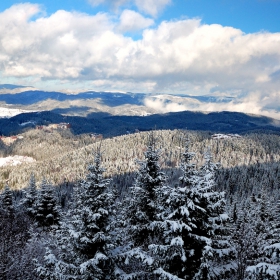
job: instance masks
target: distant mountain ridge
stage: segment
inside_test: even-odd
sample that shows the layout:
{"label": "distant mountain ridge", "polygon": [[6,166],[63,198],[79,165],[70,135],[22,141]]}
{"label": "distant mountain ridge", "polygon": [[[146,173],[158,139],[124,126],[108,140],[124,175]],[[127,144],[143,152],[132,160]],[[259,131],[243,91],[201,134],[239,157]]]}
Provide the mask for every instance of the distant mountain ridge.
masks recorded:
{"label": "distant mountain ridge", "polygon": [[[115,92],[104,92],[86,91],[73,94],[56,91],[44,91],[28,87],[16,85],[5,84],[0,86],[0,101],[5,108],[19,109],[33,111],[53,111],[60,114],[79,116],[86,116],[92,113],[100,112],[105,112],[114,115],[131,115],[140,116],[167,111],[164,107],[175,104],[182,107],[195,105],[198,103],[226,103],[232,101],[234,97],[199,96],[195,96],[179,94],[178,95],[156,94],[133,93],[129,92],[125,93]],[[157,104],[159,101],[160,105],[154,106],[147,106],[147,99],[151,103]]]}
{"label": "distant mountain ridge", "polygon": [[50,99],[58,101],[74,100],[85,99],[98,99],[98,98],[102,99],[103,103],[109,106],[117,106],[125,104],[131,104],[140,105],[144,104],[140,101],[145,97],[145,94],[134,94],[132,95],[120,93],[96,92],[92,91],[75,94],[67,94],[59,92],[51,91],[43,91],[35,90],[33,91],[26,91],[15,94],[0,94],[0,101],[4,101],[8,104],[29,105]]}
{"label": "distant mountain ridge", "polygon": [[0,119],[0,135],[10,135],[17,134],[27,129],[33,128],[37,125],[45,125],[53,123],[70,123],[73,134],[94,133],[102,134],[106,137],[111,137],[139,131],[145,131],[155,129],[179,129],[200,130],[209,131],[213,133],[244,133],[262,130],[271,131],[280,135],[280,121],[275,120],[267,117],[253,116],[242,113],[228,112],[218,112],[206,113],[186,111],[173,113],[161,114],[156,114],[148,116],[112,116],[108,114],[91,114],[88,118],[76,116],[65,116],[48,111],[36,112],[20,114],[11,118]]}
{"label": "distant mountain ridge", "polygon": [[[115,136],[136,131],[142,131],[154,129],[178,129],[207,130],[216,133],[244,133],[250,131],[263,130],[269,130],[279,133],[280,121],[265,117],[232,112],[218,112],[206,113],[195,111],[185,111],[169,113],[159,113],[164,111],[166,106],[174,104],[181,106],[180,109],[185,108],[184,105],[191,104],[202,103],[214,102],[217,103],[226,103],[232,101],[234,97],[214,96],[202,96],[153,94],[87,91],[73,94],[53,91],[43,91],[33,88],[16,85],[5,84],[0,86],[0,89],[5,89],[5,92],[1,91],[0,96],[0,107],[3,107],[1,116],[8,114],[5,118],[0,119],[0,135],[10,135],[19,133],[24,130],[29,129],[38,125],[65,122],[70,123],[72,131],[76,134],[89,133],[100,133],[106,136]],[[151,103],[159,104],[158,108],[146,106],[147,98]],[[26,113],[21,114],[19,113],[26,110]]]}
{"label": "distant mountain ridge", "polygon": [[31,86],[13,85],[15,84],[0,84],[0,89],[11,89],[11,90],[19,88],[26,88]]}
{"label": "distant mountain ridge", "polygon": [[[49,99],[60,101],[72,100],[87,99],[101,99],[103,103],[109,106],[118,106],[126,104],[137,105],[143,105],[143,99],[148,96],[155,97],[158,95],[151,95],[140,93],[130,93],[108,92],[99,92],[91,91],[83,92],[76,94],[68,94],[59,92],[51,91],[30,90],[12,94],[0,94],[0,101],[4,101],[8,104],[29,105]],[[226,97],[222,99],[220,97],[210,96],[201,96],[179,95],[174,95],[184,98],[192,98],[198,100],[202,102],[222,102],[231,101],[234,97]]]}

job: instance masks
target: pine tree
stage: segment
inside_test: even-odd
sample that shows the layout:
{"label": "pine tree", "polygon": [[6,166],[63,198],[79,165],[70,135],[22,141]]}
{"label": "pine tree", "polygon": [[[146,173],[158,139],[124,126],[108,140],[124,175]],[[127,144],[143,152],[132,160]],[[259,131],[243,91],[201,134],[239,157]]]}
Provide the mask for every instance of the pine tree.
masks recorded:
{"label": "pine tree", "polygon": [[182,155],[181,168],[183,174],[180,178],[180,185],[176,184],[174,188],[166,186],[158,190],[157,194],[160,201],[161,208],[160,214],[157,215],[159,219],[156,223],[157,227],[163,229],[163,232],[160,231],[162,244],[156,244],[151,247],[155,256],[158,261],[160,267],[153,272],[158,275],[160,279],[192,279],[198,268],[199,262],[201,255],[199,250],[200,236],[193,234],[193,230],[197,228],[197,218],[203,214],[202,209],[196,204],[198,176],[195,166],[192,161],[195,154],[189,151],[189,140],[187,137],[185,144],[185,150]]}
{"label": "pine tree", "polygon": [[25,196],[22,202],[22,206],[26,209],[27,214],[31,217],[31,219],[35,218],[36,208],[36,204],[38,200],[38,193],[36,185],[35,177],[33,173],[32,173],[30,177],[29,184],[25,191]]}
{"label": "pine tree", "polygon": [[85,180],[81,181],[76,190],[74,196],[76,202],[73,208],[69,212],[65,220],[61,222],[61,227],[57,234],[57,246],[60,252],[58,257],[49,247],[45,256],[45,265],[37,264],[37,270],[41,277],[53,277],[50,279],[81,279],[85,280],[98,279],[114,279],[114,267],[110,253],[111,247],[111,243],[109,218],[113,211],[114,195],[109,189],[110,180],[102,178],[104,170],[101,166],[101,154],[98,150],[95,155],[94,163],[88,165],[88,173]]}
{"label": "pine tree", "polygon": [[13,279],[19,279],[17,278],[12,278],[11,276],[17,267],[16,265],[18,260],[27,241],[30,237],[29,230],[29,225],[30,225],[28,217],[23,213],[19,211],[14,204],[13,197],[13,193],[7,185],[3,192],[0,196],[0,237],[1,235],[0,244],[0,279],[6,280]]}
{"label": "pine tree", "polygon": [[216,183],[215,182],[215,173],[219,166],[213,162],[210,150],[209,149],[205,154],[205,162],[200,170],[199,189],[199,206],[204,209],[204,213],[201,217],[200,221],[196,224],[197,228],[193,232],[199,236],[204,237],[204,241],[200,267],[194,279],[218,279],[216,278],[224,279],[230,276],[235,271],[231,260],[234,255],[234,251],[229,241],[229,228],[226,226],[229,219],[228,215],[225,210],[226,202],[225,203],[224,192],[215,190]]}
{"label": "pine tree", "polygon": [[159,237],[161,236],[159,229],[156,224],[158,220],[159,207],[158,202],[158,193],[161,188],[163,188],[166,182],[166,176],[160,169],[159,161],[160,157],[160,151],[156,147],[156,138],[155,137],[154,132],[149,135],[148,140],[147,150],[144,154],[144,161],[138,161],[139,169],[136,175],[135,183],[131,189],[131,195],[130,202],[128,206],[126,214],[127,224],[127,235],[130,238],[129,249],[119,255],[124,258],[125,262],[120,273],[124,279],[154,279],[154,270],[158,268],[158,264],[153,257],[153,252],[152,247],[156,244],[160,243]]}
{"label": "pine tree", "polygon": [[78,236],[76,238],[72,231],[73,240],[75,249],[81,257],[84,262],[80,264],[81,272],[86,278],[84,279],[92,279],[89,277],[96,277],[96,279],[104,279],[112,274],[110,266],[111,261],[108,253],[110,245],[109,222],[109,218],[112,213],[114,200],[114,194],[108,190],[111,180],[102,178],[105,170],[101,167],[101,153],[99,150],[95,155],[94,164],[89,164],[86,180],[81,183],[81,189],[78,195],[77,209],[74,213],[73,230],[75,230]]}
{"label": "pine tree", "polygon": [[266,191],[263,186],[258,203],[255,207],[256,208],[255,213],[256,213],[250,225],[252,229],[254,229],[256,236],[255,240],[258,241],[255,247],[256,248],[256,252],[253,257],[250,261],[249,265],[246,270],[246,275],[248,279],[279,279],[280,275],[280,245],[279,241],[280,237],[279,232],[279,225],[277,220],[279,215],[278,211],[270,204]]}
{"label": "pine tree", "polygon": [[1,195],[1,200],[2,208],[7,214],[12,215],[14,212],[13,196],[12,192],[8,185],[6,185],[4,190]]}
{"label": "pine tree", "polygon": [[258,248],[259,239],[252,225],[254,217],[254,212],[250,204],[247,204],[245,208],[238,211],[238,218],[236,222],[235,226],[232,232],[231,240],[235,249],[235,256],[234,261],[235,265],[235,271],[234,276],[235,274],[236,279],[241,280],[245,279],[246,269],[249,263],[254,257]]}
{"label": "pine tree", "polygon": [[35,211],[35,217],[38,224],[38,226],[45,228],[50,228],[54,225],[58,225],[61,213],[60,212],[60,208],[58,205],[58,203],[54,193],[54,189],[52,185],[48,183],[45,179],[43,179],[41,184],[41,188],[39,192],[38,202],[37,203]]}

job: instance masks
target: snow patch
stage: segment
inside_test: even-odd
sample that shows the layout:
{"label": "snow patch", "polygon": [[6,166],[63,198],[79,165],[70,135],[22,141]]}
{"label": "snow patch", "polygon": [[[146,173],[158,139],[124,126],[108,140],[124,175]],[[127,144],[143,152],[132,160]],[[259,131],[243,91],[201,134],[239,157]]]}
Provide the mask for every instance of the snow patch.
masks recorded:
{"label": "snow patch", "polygon": [[25,126],[29,124],[36,125],[36,122],[34,121],[30,121],[22,123],[21,122],[20,126]]}
{"label": "snow patch", "polygon": [[31,111],[19,109],[16,109],[0,107],[0,118],[10,118],[19,114],[29,112],[33,112]]}
{"label": "snow patch", "polygon": [[15,155],[16,156],[11,156],[3,158],[0,158],[0,167],[5,166],[15,166],[19,164],[28,163],[32,163],[36,161],[35,159],[31,157]]}
{"label": "snow patch", "polygon": [[212,137],[212,139],[236,139],[241,138],[243,137],[238,134],[213,134]]}

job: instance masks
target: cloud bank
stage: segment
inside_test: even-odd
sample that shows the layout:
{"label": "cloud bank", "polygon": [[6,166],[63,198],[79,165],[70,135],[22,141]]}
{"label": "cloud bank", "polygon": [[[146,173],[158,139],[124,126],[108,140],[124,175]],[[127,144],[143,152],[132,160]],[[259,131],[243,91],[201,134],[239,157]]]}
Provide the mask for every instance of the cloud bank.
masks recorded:
{"label": "cloud bank", "polygon": [[[132,10],[124,10],[119,16],[103,13],[92,15],[61,10],[49,16],[44,16],[39,5],[26,3],[13,6],[0,14],[0,76],[3,81],[24,81],[35,86],[55,85],[57,89],[70,86],[87,87],[97,90],[117,90],[137,92],[146,92],[183,93],[193,95],[209,94],[234,96],[245,105],[243,109],[239,103],[227,104],[229,110],[236,110],[238,105],[241,110],[272,115],[280,111],[280,33],[272,33],[264,32],[245,35],[241,30],[216,24],[208,25],[204,24],[198,19],[185,19],[161,22],[157,27],[152,19]],[[139,6],[139,11],[144,11],[148,15],[154,16],[171,1],[159,0],[156,8],[152,7],[150,0],[140,1],[135,0],[134,4]],[[126,32],[142,32],[142,37],[136,40],[126,35]],[[114,2],[121,6],[131,1],[122,0]],[[99,0],[91,3],[99,4],[105,1]]]}
{"label": "cloud bank", "polygon": [[165,97],[149,97],[145,98],[144,102],[145,106],[154,111],[162,113],[172,112],[187,111],[185,110],[196,111],[210,112],[217,111],[225,111],[244,112],[249,114],[258,115],[263,115],[280,120],[280,114],[279,110],[271,110],[262,105],[259,99],[255,98],[253,94],[245,98],[233,100],[229,102],[221,102],[217,103],[215,102],[202,102],[191,98],[187,98],[177,101],[167,96]]}

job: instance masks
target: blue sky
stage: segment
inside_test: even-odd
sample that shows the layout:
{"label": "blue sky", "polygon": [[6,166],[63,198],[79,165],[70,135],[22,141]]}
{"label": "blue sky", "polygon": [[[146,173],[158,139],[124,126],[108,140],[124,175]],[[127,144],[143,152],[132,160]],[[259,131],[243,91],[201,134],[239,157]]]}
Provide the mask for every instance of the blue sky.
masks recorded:
{"label": "blue sky", "polygon": [[0,1],[0,76],[2,83],[10,83],[28,85],[47,90],[68,90],[76,91],[89,89],[94,90],[142,92],[150,93],[231,96],[235,97],[235,101],[225,104],[219,108],[214,105],[191,104],[185,109],[210,110],[219,109],[241,111],[272,116],[280,118],[280,53],[280,0],[156,0],[79,0],[57,1],[48,0],[42,1],[7,1]]}
{"label": "blue sky", "polygon": [[[196,17],[201,18],[203,23],[210,24],[216,23],[225,26],[230,26],[241,29],[244,32],[249,33],[263,31],[263,30],[271,32],[280,32],[280,0],[215,0],[211,1],[207,0],[173,0],[162,9],[156,18],[156,22],[158,23],[163,20],[179,19],[183,17],[194,18]],[[106,12],[110,13],[115,12],[112,6],[104,3],[96,6],[91,5],[89,1],[83,0],[62,0],[58,1],[48,0],[41,1],[31,0],[29,3],[39,4],[43,6],[47,14],[50,15],[58,10],[77,11],[93,15],[99,12]],[[0,11],[7,9],[12,5],[22,3],[25,1],[17,0],[0,1]],[[138,9],[130,3],[119,6],[122,8],[128,8]]]}

